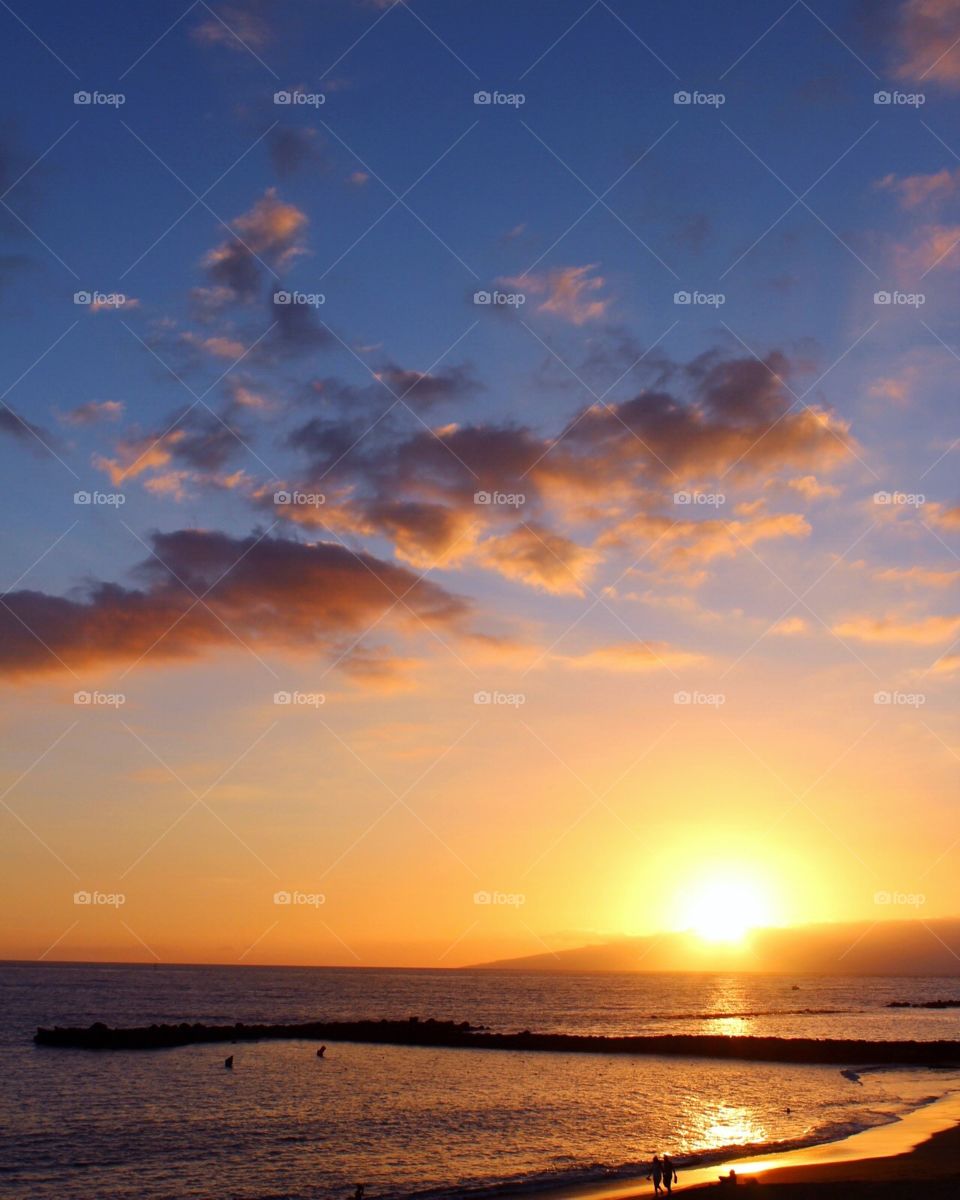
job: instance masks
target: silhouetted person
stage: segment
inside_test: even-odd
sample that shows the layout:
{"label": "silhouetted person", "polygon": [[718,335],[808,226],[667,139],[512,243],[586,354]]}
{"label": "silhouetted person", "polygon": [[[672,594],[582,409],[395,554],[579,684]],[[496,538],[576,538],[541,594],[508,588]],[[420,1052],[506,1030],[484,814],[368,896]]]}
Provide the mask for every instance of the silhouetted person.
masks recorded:
{"label": "silhouetted person", "polygon": [[225,1059],[224,1063],[224,1067],[231,1070],[233,1069],[234,1061],[234,1057],[235,1056],[231,1055]]}
{"label": "silhouetted person", "polygon": [[673,1183],[677,1182],[677,1175],[669,1155],[664,1155],[662,1166],[664,1185],[668,1194],[672,1193],[672,1187]]}
{"label": "silhouetted person", "polygon": [[323,1058],[326,1050],[326,1046],[322,1045],[316,1052],[318,1058]]}
{"label": "silhouetted person", "polygon": [[661,1189],[661,1183],[663,1176],[663,1171],[661,1162],[658,1155],[654,1155],[651,1166],[651,1171],[649,1176],[653,1181],[655,1194],[659,1196]]}
{"label": "silhouetted person", "polygon": [[353,1199],[354,1200],[363,1200],[365,1189],[365,1185],[361,1183],[357,1183]]}
{"label": "silhouetted person", "polygon": [[735,1170],[731,1168],[727,1176],[718,1176],[721,1187],[725,1189],[729,1187],[736,1187],[737,1183],[737,1176]]}

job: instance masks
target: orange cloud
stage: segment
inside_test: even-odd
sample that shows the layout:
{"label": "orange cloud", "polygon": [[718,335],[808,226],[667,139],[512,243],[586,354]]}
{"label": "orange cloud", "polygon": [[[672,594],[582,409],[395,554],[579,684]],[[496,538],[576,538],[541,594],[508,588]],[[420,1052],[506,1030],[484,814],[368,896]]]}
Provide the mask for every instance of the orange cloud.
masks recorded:
{"label": "orange cloud", "polygon": [[578,326],[605,316],[610,300],[595,296],[605,285],[604,277],[590,275],[597,267],[597,263],[577,267],[573,266],[554,269],[544,273],[505,278],[500,281],[525,293],[545,297],[538,306],[538,311],[551,313]]}
{"label": "orange cloud", "polygon": [[953,90],[960,86],[960,9],[955,0],[905,0],[899,12],[897,29],[898,77],[918,83],[935,82]]}
{"label": "orange cloud", "polygon": [[704,656],[698,653],[681,649],[664,642],[648,642],[636,641],[598,647],[581,655],[556,656],[555,660],[575,669],[598,670],[622,673],[644,673],[665,669],[682,668],[699,664],[704,661]]}
{"label": "orange cloud", "polygon": [[911,620],[894,614],[882,617],[868,616],[858,616],[836,624],[833,628],[838,635],[868,642],[891,644],[932,645],[948,640],[960,632],[960,615],[949,616],[934,615],[916,620]]}
{"label": "orange cloud", "polygon": [[960,183],[960,171],[943,168],[938,172],[930,174],[921,174],[903,177],[889,174],[879,181],[876,185],[878,189],[893,192],[903,209],[912,210],[927,204],[938,203],[956,194]]}
{"label": "orange cloud", "polygon": [[[251,535],[240,539],[216,531],[182,530],[152,536],[154,556],[141,563],[136,573],[143,586],[133,589],[113,583],[93,583],[79,599],[26,590],[7,593],[0,609],[0,674],[27,675],[112,662],[132,662],[145,655],[158,660],[193,658],[223,647],[253,646],[334,653],[345,639],[349,642],[388,614],[394,627],[415,629],[423,623],[456,631],[469,610],[465,601],[402,567],[328,543],[303,543],[276,537]],[[377,672],[376,663],[355,654],[346,668],[356,676]]]}

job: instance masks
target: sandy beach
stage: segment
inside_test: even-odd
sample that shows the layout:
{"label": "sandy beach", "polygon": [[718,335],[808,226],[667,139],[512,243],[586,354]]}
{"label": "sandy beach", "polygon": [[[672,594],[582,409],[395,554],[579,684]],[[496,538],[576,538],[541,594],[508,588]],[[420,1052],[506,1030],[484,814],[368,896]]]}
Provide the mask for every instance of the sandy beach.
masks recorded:
{"label": "sandy beach", "polygon": [[[872,1198],[953,1197],[960,1195],[960,1097],[950,1096],[915,1111],[902,1120],[873,1128],[845,1139],[792,1152],[734,1159],[707,1167],[680,1171],[674,1194],[692,1192],[759,1197],[810,1198],[868,1197]],[[560,1189],[551,1193],[551,1200],[627,1200],[654,1195],[651,1181],[638,1178],[596,1187]],[[718,1179],[735,1168],[738,1180],[735,1192]]]}
{"label": "sandy beach", "polygon": [[[942,1131],[909,1152],[893,1156],[824,1164],[788,1166],[747,1175],[735,1192],[757,1197],[774,1196],[797,1200],[816,1197],[825,1200],[842,1197],[888,1199],[922,1197],[946,1198],[960,1195],[960,1124]],[[697,1186],[691,1191],[734,1195],[734,1190],[714,1184]]]}

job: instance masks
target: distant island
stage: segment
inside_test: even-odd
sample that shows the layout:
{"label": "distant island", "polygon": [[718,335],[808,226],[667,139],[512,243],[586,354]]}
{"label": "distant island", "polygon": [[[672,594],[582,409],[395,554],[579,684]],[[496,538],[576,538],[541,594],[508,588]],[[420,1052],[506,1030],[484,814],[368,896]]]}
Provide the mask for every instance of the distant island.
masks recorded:
{"label": "distant island", "polygon": [[960,977],[960,918],[923,921],[913,920],[827,924],[788,928],[759,928],[749,932],[740,943],[710,943],[691,932],[624,938],[563,950],[476,964],[473,969],[522,971],[751,972],[791,975],[908,976]]}

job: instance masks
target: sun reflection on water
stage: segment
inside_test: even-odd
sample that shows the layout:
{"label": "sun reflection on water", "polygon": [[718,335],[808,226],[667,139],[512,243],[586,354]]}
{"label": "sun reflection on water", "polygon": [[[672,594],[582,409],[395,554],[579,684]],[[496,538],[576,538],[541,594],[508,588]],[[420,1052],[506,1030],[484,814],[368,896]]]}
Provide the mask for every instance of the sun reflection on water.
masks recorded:
{"label": "sun reflection on water", "polygon": [[767,1126],[761,1121],[757,1119],[756,1114],[747,1108],[720,1104],[716,1104],[707,1107],[703,1114],[704,1122],[702,1133],[706,1144],[711,1148],[717,1148],[763,1142],[768,1140]]}

